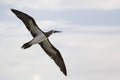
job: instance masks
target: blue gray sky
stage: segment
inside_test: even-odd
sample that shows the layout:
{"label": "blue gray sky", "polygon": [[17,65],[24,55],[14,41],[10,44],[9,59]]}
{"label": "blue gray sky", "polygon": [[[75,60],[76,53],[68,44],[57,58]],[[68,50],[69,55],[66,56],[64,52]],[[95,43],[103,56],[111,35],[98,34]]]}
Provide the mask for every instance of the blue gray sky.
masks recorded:
{"label": "blue gray sky", "polygon": [[[0,42],[0,80],[120,80],[120,38],[120,1],[118,0],[35,0],[31,0],[27,1],[23,0],[0,0]],[[20,48],[22,45],[32,39],[31,35],[27,30],[24,25],[9,9],[13,8],[24,12],[32,16],[36,21],[40,28],[44,31],[48,31],[52,29],[56,30],[60,30],[63,32],[60,34],[54,34],[49,38],[52,44],[58,49],[59,49],[64,59],[68,71],[68,75],[66,78],[55,64],[45,53],[40,47],[39,45],[34,45],[28,49],[24,50]]]}

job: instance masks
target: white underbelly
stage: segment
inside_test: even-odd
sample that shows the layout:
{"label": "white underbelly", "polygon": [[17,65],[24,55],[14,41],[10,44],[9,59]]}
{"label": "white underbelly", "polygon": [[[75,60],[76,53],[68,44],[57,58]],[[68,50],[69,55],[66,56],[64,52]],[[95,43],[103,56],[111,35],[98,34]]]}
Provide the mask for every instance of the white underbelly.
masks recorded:
{"label": "white underbelly", "polygon": [[31,42],[31,44],[36,44],[40,43],[48,38],[43,34],[40,35],[35,37]]}

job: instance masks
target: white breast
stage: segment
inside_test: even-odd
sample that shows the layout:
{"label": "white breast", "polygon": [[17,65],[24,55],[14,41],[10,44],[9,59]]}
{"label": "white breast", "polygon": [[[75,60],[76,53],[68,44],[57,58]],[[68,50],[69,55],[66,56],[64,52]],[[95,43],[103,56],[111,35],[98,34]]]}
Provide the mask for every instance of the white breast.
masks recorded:
{"label": "white breast", "polygon": [[36,36],[35,38],[31,40],[31,44],[36,44],[40,43],[48,38],[43,34],[40,35]]}

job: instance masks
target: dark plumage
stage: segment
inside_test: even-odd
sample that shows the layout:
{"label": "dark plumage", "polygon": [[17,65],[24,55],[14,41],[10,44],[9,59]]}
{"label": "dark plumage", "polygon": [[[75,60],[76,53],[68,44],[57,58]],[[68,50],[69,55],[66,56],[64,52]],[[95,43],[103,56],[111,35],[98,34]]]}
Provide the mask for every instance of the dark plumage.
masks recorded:
{"label": "dark plumage", "polygon": [[50,42],[48,38],[52,33],[56,33],[61,31],[52,30],[48,32],[46,32],[46,33],[41,30],[37,25],[34,19],[30,16],[20,11],[13,9],[10,10],[24,23],[26,27],[30,32],[33,37],[34,38],[30,41],[24,44],[22,47],[24,49],[28,48],[34,44],[39,44],[43,49],[54,61],[63,73],[67,76],[67,72],[65,64],[63,59],[60,53]]}

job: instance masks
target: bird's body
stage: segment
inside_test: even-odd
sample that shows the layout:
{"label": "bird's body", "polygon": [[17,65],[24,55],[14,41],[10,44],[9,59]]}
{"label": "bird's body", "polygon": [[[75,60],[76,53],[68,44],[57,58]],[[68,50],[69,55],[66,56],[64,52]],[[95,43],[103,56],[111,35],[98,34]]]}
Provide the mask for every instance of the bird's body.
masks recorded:
{"label": "bird's body", "polygon": [[43,41],[47,40],[47,37],[43,34],[41,34],[35,37],[30,41],[24,44],[24,45],[21,47],[25,49],[30,47],[31,46],[35,44],[41,43]]}
{"label": "bird's body", "polygon": [[41,30],[37,25],[34,19],[30,16],[20,11],[13,9],[10,10],[13,12],[21,21],[22,19],[22,21],[25,25],[26,27],[30,32],[32,34],[33,38],[32,40],[26,43],[21,47],[24,49],[29,48],[31,46],[35,44],[39,44],[43,49],[54,61],[60,69],[66,76],[67,74],[66,67],[63,59],[60,53],[50,42],[48,38],[52,33],[56,33],[61,31],[52,30],[48,32],[46,32],[46,33]]}
{"label": "bird's body", "polygon": [[36,36],[32,41],[31,39],[31,44],[34,44],[41,43],[41,42],[46,40],[47,38],[44,34],[40,34],[42,35]]}

